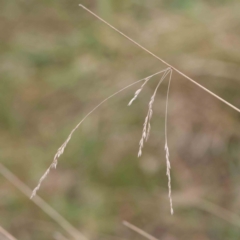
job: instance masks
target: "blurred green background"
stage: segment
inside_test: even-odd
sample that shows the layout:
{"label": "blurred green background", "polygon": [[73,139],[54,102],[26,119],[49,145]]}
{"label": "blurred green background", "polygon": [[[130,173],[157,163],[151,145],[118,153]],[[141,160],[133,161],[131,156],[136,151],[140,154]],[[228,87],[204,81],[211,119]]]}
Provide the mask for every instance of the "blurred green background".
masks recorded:
{"label": "blurred green background", "polygon": [[[2,164],[32,189],[51,162],[56,151],[65,140],[71,130],[92,108],[109,95],[135,81],[164,69],[164,65],[109,28],[77,5],[82,3],[134,39],[203,85],[233,104],[240,107],[240,1],[227,0],[198,1],[188,0],[153,0],[149,1],[137,0],[99,0],[92,1],[42,0],[36,1],[18,0],[1,0],[0,5],[0,159]],[[203,240],[240,239],[240,168],[239,164],[240,148],[240,114],[214,98],[176,73],[174,73],[170,93],[168,126],[173,198],[175,214],[171,217],[169,207],[164,146],[164,118],[167,82],[160,87],[155,100],[151,136],[144,148],[142,157],[137,159],[138,143],[142,133],[142,125],[147,112],[148,102],[160,77],[153,78],[131,107],[126,106],[140,84],[132,87],[105,104],[86,120],[73,136],[65,152],[61,157],[57,169],[52,171],[40,190],[38,194],[89,239],[145,239],[121,224],[124,219],[162,240]],[[46,214],[0,174],[0,224],[19,240],[42,239],[64,239],[61,234],[68,239],[73,239]]]}

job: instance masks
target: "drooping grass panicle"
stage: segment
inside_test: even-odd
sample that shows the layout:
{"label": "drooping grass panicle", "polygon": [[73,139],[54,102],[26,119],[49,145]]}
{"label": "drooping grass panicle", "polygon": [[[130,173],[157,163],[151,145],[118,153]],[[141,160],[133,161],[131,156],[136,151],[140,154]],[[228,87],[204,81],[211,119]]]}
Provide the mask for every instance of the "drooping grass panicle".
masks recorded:
{"label": "drooping grass panicle", "polygon": [[142,150],[144,145],[144,141],[146,142],[148,140],[150,132],[151,124],[150,126],[150,121],[152,117],[153,111],[153,105],[157,91],[160,85],[166,77],[170,71],[172,69],[168,68],[166,69],[165,69],[164,73],[159,82],[157,86],[154,91],[153,95],[151,97],[150,101],[148,105],[148,112],[144,122],[143,127],[142,136],[139,142],[139,147],[138,156],[139,158],[142,154]]}
{"label": "drooping grass panicle", "polygon": [[146,79],[149,79],[149,81],[152,77],[162,73],[167,70],[162,70],[147,77],[139,80],[125,87],[111,95],[105,99],[101,102],[86,115],[85,116],[75,127],[70,133],[66,140],[65,141],[62,145],[57,151],[55,155],[52,163],[42,176],[39,181],[37,186],[36,186],[32,192],[31,197],[32,199],[36,194],[37,192],[40,188],[43,181],[47,176],[50,172],[51,169],[55,169],[58,163],[58,161],[59,157],[63,154],[65,149],[73,134],[78,128],[86,119],[89,115],[90,115],[96,110],[103,104],[118,94],[136,84],[140,82],[145,81],[146,83]]}
{"label": "drooping grass panicle", "polygon": [[171,192],[171,177],[170,172],[171,166],[169,158],[169,151],[167,137],[167,125],[168,107],[169,93],[170,87],[172,76],[172,68],[170,71],[168,86],[167,91],[166,102],[165,119],[165,143],[166,161],[166,174],[168,178],[168,195],[170,203],[170,211],[173,216],[174,211],[173,210],[173,206]]}
{"label": "drooping grass panicle", "polygon": [[[220,101],[224,103],[236,111],[240,113],[240,109],[230,103],[211,91],[194,80],[158,56],[144,47],[140,44],[116,28],[93,12],[84,6],[80,4],[81,7],[101,21],[117,32],[123,36],[131,42],[143,50],[148,53],[156,59],[160,61],[167,66],[168,66],[172,73],[173,70],[200,88]],[[52,164],[50,166],[39,181],[37,187],[33,190],[31,198],[33,197],[39,189],[43,180],[44,180],[49,173],[51,168],[56,168],[58,162],[58,158],[62,155],[66,147],[72,136],[72,135],[85,119],[99,107],[105,102],[117,94],[131,86],[141,81],[145,81],[144,85],[149,81],[145,78],[138,81],[120,90],[104,100],[99,104],[84,117],[72,131],[65,142],[63,144],[58,150],[54,157]],[[149,136],[151,126],[150,125],[150,121],[152,114],[152,110],[150,110],[145,120],[146,124],[145,130],[143,133],[143,141],[139,140],[142,146],[140,149],[139,154],[140,156],[142,154],[143,142],[147,140]],[[170,169],[169,152],[168,146],[166,140],[165,146],[167,166],[167,174],[169,178],[169,186],[171,187]],[[142,90],[140,87],[140,91],[136,92],[131,103],[135,100]],[[171,196],[171,188],[169,188],[169,196]],[[152,76],[160,73],[153,74]],[[154,97],[153,100],[154,102]]]}

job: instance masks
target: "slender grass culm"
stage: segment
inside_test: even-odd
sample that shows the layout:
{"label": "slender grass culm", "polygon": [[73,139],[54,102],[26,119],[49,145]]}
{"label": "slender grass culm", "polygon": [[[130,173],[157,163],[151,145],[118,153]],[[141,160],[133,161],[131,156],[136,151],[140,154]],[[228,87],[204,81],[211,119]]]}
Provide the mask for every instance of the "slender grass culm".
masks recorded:
{"label": "slender grass culm", "polygon": [[35,196],[41,185],[43,181],[49,173],[52,168],[56,168],[59,158],[63,153],[65,149],[73,134],[87,117],[91,114],[104,103],[119,93],[136,84],[143,81],[143,83],[139,89],[135,92],[134,96],[131,100],[128,105],[130,106],[137,98],[140,93],[151,78],[156,75],[163,73],[163,75],[158,84],[150,100],[149,105],[148,112],[144,122],[142,136],[139,143],[139,147],[138,156],[141,157],[144,141],[146,142],[149,136],[151,127],[150,122],[153,112],[152,107],[155,99],[156,93],[161,83],[166,77],[169,73],[169,80],[166,99],[165,124],[165,143],[166,163],[167,167],[166,174],[168,178],[168,186],[170,205],[171,214],[173,214],[173,210],[171,192],[171,180],[170,171],[171,167],[169,157],[169,151],[167,139],[167,122],[168,104],[170,84],[172,76],[173,70],[194,84],[220,101],[224,103],[236,111],[240,113],[240,109],[230,103],[211,91],[200,84],[188,76],[159,57],[119,30],[84,6],[80,4],[79,6],[94,16],[99,20],[107,25],[112,29],[146,52],[167,66],[168,68],[145,78],[135,82],[118,91],[102,101],[85,116],[77,125],[71,132],[66,140],[58,150],[54,157],[53,162],[40,179],[36,187],[32,193],[31,198]]}
{"label": "slender grass culm", "polygon": [[144,237],[150,240],[158,240],[158,239],[148,233],[132,224],[126,221],[123,221],[123,225],[139,234]]}

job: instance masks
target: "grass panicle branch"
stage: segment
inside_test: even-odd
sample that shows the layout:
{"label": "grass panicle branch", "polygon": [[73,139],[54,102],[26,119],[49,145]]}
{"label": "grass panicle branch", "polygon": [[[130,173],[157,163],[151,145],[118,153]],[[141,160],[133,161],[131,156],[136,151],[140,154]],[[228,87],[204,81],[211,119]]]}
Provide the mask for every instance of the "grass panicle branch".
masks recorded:
{"label": "grass panicle branch", "polygon": [[156,94],[158,89],[160,85],[163,81],[169,72],[170,72],[170,68],[167,68],[164,73],[159,82],[152,96],[151,97],[149,104],[147,115],[145,118],[145,120],[143,126],[142,136],[139,142],[139,147],[138,156],[139,158],[142,154],[142,151],[144,144],[148,139],[150,134],[151,124],[150,126],[150,121],[152,117],[153,113],[153,102],[154,104]]}
{"label": "grass panicle branch", "polygon": [[50,172],[51,169],[55,169],[57,166],[59,157],[63,154],[65,149],[67,145],[71,139],[73,134],[86,119],[86,118],[94,112],[103,104],[118,94],[127,89],[135,85],[140,82],[144,81],[144,83],[145,83],[151,79],[153,77],[162,73],[166,71],[167,70],[162,70],[147,77],[139,80],[125,87],[111,95],[105,99],[101,102],[86,115],[85,116],[75,127],[70,133],[66,140],[58,150],[54,157],[52,164],[49,167],[42,176],[39,181],[37,185],[32,192],[30,199],[31,197],[31,199],[35,196],[37,192],[40,188],[44,180]]}
{"label": "grass panicle branch", "polygon": [[172,76],[172,68],[170,71],[168,86],[167,91],[166,103],[165,118],[165,143],[166,161],[166,174],[168,178],[168,189],[169,195],[168,193],[170,204],[170,211],[173,216],[174,211],[173,210],[173,206],[171,192],[171,177],[170,172],[171,166],[169,156],[169,150],[167,138],[167,123],[168,109],[168,105],[169,95],[170,87]]}
{"label": "grass panicle branch", "polygon": [[[167,76],[169,73],[169,80],[168,84],[166,100],[165,121],[165,142],[166,162],[166,174],[168,178],[168,189],[169,195],[168,193],[170,204],[170,211],[173,216],[174,211],[173,210],[173,206],[171,192],[171,177],[170,172],[171,166],[169,156],[169,151],[167,139],[167,124],[168,104],[170,86],[172,75],[172,70],[171,68],[167,68],[164,73],[157,86],[151,98],[148,106],[149,106],[147,115],[144,122],[143,127],[142,136],[139,142],[139,146],[138,157],[142,156],[142,151],[144,144],[148,139],[150,134],[151,125],[150,123],[153,113],[153,105],[157,91],[160,85]],[[136,91],[134,96],[130,102],[130,103],[137,98],[137,97],[142,90],[144,86],[147,82],[147,80],[142,84],[141,88]]]}

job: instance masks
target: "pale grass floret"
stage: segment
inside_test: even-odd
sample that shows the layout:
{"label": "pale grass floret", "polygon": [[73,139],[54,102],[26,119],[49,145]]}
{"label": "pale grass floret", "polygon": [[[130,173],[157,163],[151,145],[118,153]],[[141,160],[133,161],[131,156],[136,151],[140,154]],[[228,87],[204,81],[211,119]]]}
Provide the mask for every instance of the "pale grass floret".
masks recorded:
{"label": "pale grass floret", "polygon": [[152,77],[147,77],[144,82],[139,89],[135,92],[134,96],[130,101],[128,104],[129,107],[133,102],[134,101],[135,101],[142,90],[146,84],[151,78]]}
{"label": "pale grass floret", "polygon": [[174,211],[173,210],[173,206],[171,192],[171,178],[170,171],[171,167],[169,157],[169,149],[167,143],[165,144],[166,158],[166,165],[167,167],[166,174],[168,178],[168,191],[169,191],[168,195],[170,203],[170,211],[173,216]]}
{"label": "pale grass floret", "polygon": [[145,81],[145,82],[150,80],[152,77],[157,75],[166,71],[167,70],[162,70],[147,77],[143,79],[137,81],[125,87],[111,95],[105,99],[101,102],[86,115],[85,116],[76,126],[71,132],[66,140],[62,145],[57,151],[55,155],[52,163],[40,179],[37,186],[34,189],[31,195],[31,199],[32,198],[36,195],[37,192],[40,188],[42,183],[47,176],[50,172],[51,169],[55,169],[57,166],[59,157],[63,154],[65,149],[73,134],[78,128],[86,119],[89,115],[90,115],[104,103],[115,96],[116,95],[134,85],[140,82]]}
{"label": "pale grass floret", "polygon": [[70,140],[72,136],[72,135],[75,130],[73,131],[72,131],[70,135],[69,135],[67,139],[63,144],[58,150],[54,157],[54,159],[51,165],[50,166],[45,172],[40,179],[37,186],[34,189],[31,195],[31,199],[32,198],[36,195],[37,192],[40,188],[43,181],[47,176],[50,172],[51,169],[56,169],[58,163],[58,159],[64,152],[66,146]]}

